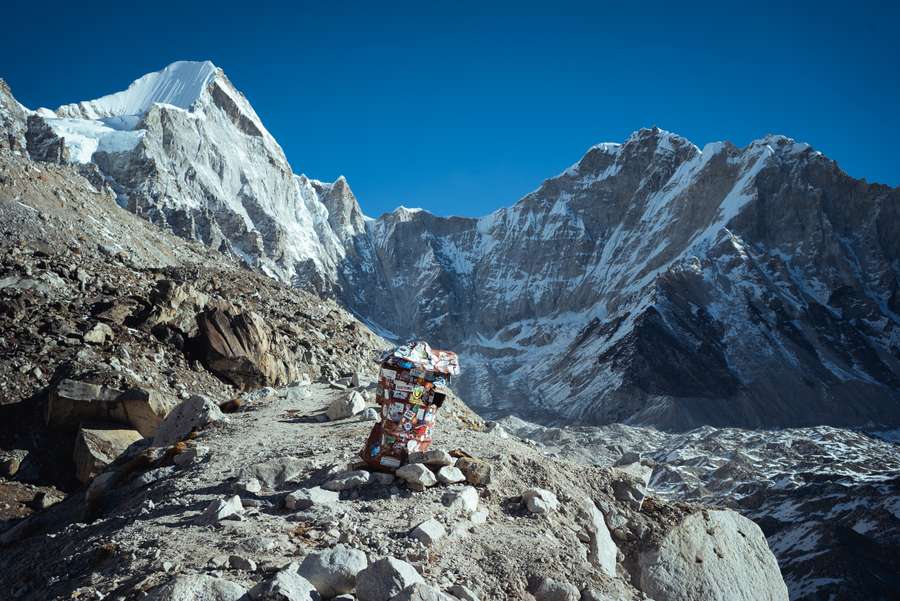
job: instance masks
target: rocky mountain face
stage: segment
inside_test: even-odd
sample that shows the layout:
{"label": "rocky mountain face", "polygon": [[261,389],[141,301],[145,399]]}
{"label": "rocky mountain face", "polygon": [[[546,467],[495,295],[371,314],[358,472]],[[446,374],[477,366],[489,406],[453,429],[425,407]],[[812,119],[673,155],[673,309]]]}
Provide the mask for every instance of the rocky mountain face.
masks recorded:
{"label": "rocky mountain face", "polygon": [[36,159],[95,166],[122,206],[183,237],[196,240],[241,258],[264,273],[288,282],[300,274],[307,274],[321,285],[333,281],[334,265],[344,248],[331,225],[334,221],[319,194],[340,198],[341,191],[293,173],[281,149],[242,94],[237,91],[221,70],[208,62],[178,62],[134,81],[127,90],[91,101],[65,105],[53,111],[42,109],[29,116],[27,142],[30,155]]}
{"label": "rocky mountain face", "polygon": [[900,349],[897,308],[900,191],[851,179],[820,153],[783,137],[771,136],[742,149],[726,144],[710,144],[702,151],[682,138],[659,130],[640,130],[623,144],[604,144],[590,150],[578,163],[514,205],[480,219],[442,218],[423,212],[397,211],[374,222],[356,246],[370,245],[377,260],[368,265],[348,255],[341,273],[351,285],[343,300],[357,312],[401,337],[423,331],[463,353],[476,367],[463,382],[463,389],[480,409],[579,423],[645,423],[679,430],[703,424],[763,427],[828,423],[838,425],[896,424],[900,416]]}
{"label": "rocky mountain face", "polygon": [[[371,354],[386,344],[340,306],[252,271],[205,245],[181,239],[122,208],[95,168],[31,161],[20,146],[0,149],[0,588],[4,599],[35,601],[83,599],[210,601],[379,601],[513,599],[532,601],[660,601],[693,600],[786,601],[787,588],[759,526],[736,512],[648,496],[646,469],[634,460],[612,470],[544,457],[532,444],[493,431],[457,397],[447,398],[438,415],[433,448],[393,475],[360,470],[354,460],[379,412],[370,406],[376,388]],[[348,194],[339,181],[316,192],[338,205]]]}
{"label": "rocky mountain face", "polygon": [[[707,426],[683,433],[668,433],[653,429],[622,425],[549,428],[511,417],[502,419],[500,430],[538,442],[549,457],[563,457],[598,466],[611,466],[620,461],[625,448],[653,473],[648,481],[652,494],[665,498],[689,499],[714,506],[733,508],[760,524],[778,561],[793,600],[840,599],[844,600],[893,599],[898,589],[898,543],[900,536],[900,454],[895,443],[858,432],[824,426],[772,431],[755,431]],[[897,432],[881,433],[895,439]]]}
{"label": "rocky mountain face", "polygon": [[681,430],[704,424],[756,427],[813,425],[895,425],[900,423],[900,291],[898,275],[900,191],[850,178],[818,151],[780,136],[769,136],[742,148],[717,142],[700,149],[681,137],[658,129],[639,130],[623,143],[593,146],[576,164],[512,206],[478,219],[439,216],[402,208],[374,220],[365,217],[345,179],[329,184],[294,175],[280,148],[246,100],[211,63],[176,63],[135,81],[126,91],[95,100],[30,113],[25,134],[33,158],[76,163],[113,188],[121,205],[178,234],[227,252],[283,281],[333,296],[379,332],[391,337],[420,336],[462,352],[471,368],[459,388],[479,411],[581,423],[628,422]]}

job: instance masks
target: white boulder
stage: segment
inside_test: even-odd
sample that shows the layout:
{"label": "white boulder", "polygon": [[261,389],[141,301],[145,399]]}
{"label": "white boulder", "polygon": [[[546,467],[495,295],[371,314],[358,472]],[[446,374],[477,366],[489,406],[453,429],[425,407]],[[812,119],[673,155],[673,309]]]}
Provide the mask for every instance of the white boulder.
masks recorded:
{"label": "white boulder", "polygon": [[201,599],[205,601],[236,601],[243,600],[247,594],[247,590],[239,584],[220,578],[196,574],[198,575],[179,575],[167,583],[151,591],[147,598],[151,601],[196,601]]}
{"label": "white boulder", "polygon": [[440,468],[437,474],[437,479],[443,484],[453,484],[462,482],[466,479],[464,474],[458,468],[451,466],[445,466]]}
{"label": "white boulder", "polygon": [[547,514],[557,509],[559,503],[555,494],[545,489],[537,488],[530,488],[523,493],[522,498],[525,503],[527,508],[531,513],[540,514]]}
{"label": "white boulder", "polygon": [[255,601],[320,601],[321,597],[312,584],[296,572],[296,563],[288,567],[279,571],[269,580],[258,584],[249,591],[250,597]]}
{"label": "white boulder", "polygon": [[199,395],[195,395],[177,405],[159,426],[153,439],[153,446],[158,447],[170,446],[188,437],[193,431],[202,429],[211,423],[222,422],[228,420],[217,404],[208,398]]}
{"label": "white boulder", "polygon": [[420,463],[411,463],[398,468],[395,473],[395,476],[405,481],[409,487],[415,490],[423,490],[427,487],[433,486],[437,484],[437,480],[433,472],[424,465]]}
{"label": "white boulder", "polygon": [[305,557],[299,568],[298,573],[309,581],[322,596],[328,599],[340,594],[349,593],[356,587],[357,575],[368,566],[367,556],[363,551],[342,545],[337,545],[330,549],[313,553]]}
{"label": "white boulder", "polygon": [[407,562],[391,557],[386,557],[371,564],[357,575],[357,596],[359,601],[388,601],[408,587],[414,584],[425,584],[422,576]]}
{"label": "white boulder", "polygon": [[656,601],[673,601],[687,599],[694,601],[788,601],[788,592],[777,563],[760,528],[752,521],[730,510],[709,510],[691,514],[665,536],[658,547],[644,552],[639,557],[641,590]]}
{"label": "white boulder", "polygon": [[410,532],[410,537],[416,539],[424,545],[429,547],[434,545],[439,540],[446,536],[446,531],[443,525],[435,519],[431,518],[421,523]]}
{"label": "white boulder", "polygon": [[360,413],[366,409],[365,401],[363,396],[359,392],[354,390],[347,395],[338,398],[331,402],[326,412],[327,417],[331,421],[348,418]]}
{"label": "white boulder", "polygon": [[213,500],[205,509],[200,518],[203,522],[215,525],[219,524],[223,520],[231,519],[240,520],[243,513],[243,506],[239,496],[235,495],[229,498]]}

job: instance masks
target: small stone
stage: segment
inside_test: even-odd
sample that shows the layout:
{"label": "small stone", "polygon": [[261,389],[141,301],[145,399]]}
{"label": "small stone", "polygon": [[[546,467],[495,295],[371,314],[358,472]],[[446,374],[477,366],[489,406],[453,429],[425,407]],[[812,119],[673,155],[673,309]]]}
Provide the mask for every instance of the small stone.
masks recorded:
{"label": "small stone", "polygon": [[96,344],[102,344],[113,338],[114,334],[111,328],[107,325],[103,323],[97,323],[89,330],[82,337],[85,342]]}
{"label": "small stone", "polygon": [[477,511],[470,516],[470,522],[474,525],[480,525],[486,523],[489,515],[487,511]]}
{"label": "small stone", "polygon": [[240,520],[243,512],[243,507],[239,496],[236,495],[229,498],[215,500],[210,503],[200,517],[201,521],[215,525],[219,524],[222,520],[233,519]]}
{"label": "small stone", "polygon": [[480,600],[476,593],[470,589],[460,584],[455,584],[450,587],[449,592],[454,596],[461,601],[480,601]]}
{"label": "small stone", "polygon": [[392,557],[386,557],[371,564],[357,575],[357,587],[356,591],[359,601],[388,601],[408,587],[414,584],[424,584],[424,580],[411,564]]}
{"label": "small stone", "polygon": [[291,510],[305,510],[317,506],[330,506],[339,501],[339,493],[335,491],[327,490],[321,487],[314,487],[307,489],[300,489],[288,494],[285,498],[285,506]]}
{"label": "small stone", "polygon": [[304,559],[299,568],[298,573],[309,581],[323,597],[330,598],[340,594],[352,592],[356,586],[357,575],[368,566],[368,560],[366,554],[362,551],[339,544],[330,549],[310,554]]}
{"label": "small stone", "polygon": [[557,508],[559,504],[558,500],[555,494],[547,490],[539,488],[532,488],[525,491],[522,496],[523,500],[526,504],[527,509],[532,513],[544,515],[549,513]]}
{"label": "small stone", "polygon": [[461,489],[449,491],[442,496],[442,503],[452,511],[461,511],[462,513],[469,514],[473,512],[478,508],[479,499],[478,490],[471,486],[466,486]]}
{"label": "small stone", "polygon": [[379,412],[375,409],[371,407],[367,407],[362,413],[362,417],[366,420],[371,421],[377,421],[379,418]]}
{"label": "small stone", "polygon": [[427,487],[433,486],[438,483],[435,475],[425,465],[418,463],[404,465],[395,471],[395,475],[406,482],[408,486],[414,490],[423,490]]}
{"label": "small stone", "polygon": [[443,484],[453,484],[465,481],[465,475],[458,468],[450,466],[445,466],[440,468],[437,474],[437,479]]}
{"label": "small stone", "polygon": [[457,461],[446,451],[439,449],[433,449],[425,452],[424,455],[424,463],[430,466],[453,466]]}
{"label": "small stone", "polygon": [[328,481],[322,485],[323,489],[331,491],[342,491],[357,488],[369,484],[371,477],[370,472],[363,470],[354,470],[339,474],[338,476]]}
{"label": "small stone", "polygon": [[482,486],[490,484],[492,476],[492,466],[486,462],[478,459],[467,457],[462,457],[456,462],[456,467],[460,469],[469,483],[478,486]]}
{"label": "small stone", "polygon": [[255,478],[250,478],[250,479],[238,481],[234,487],[236,491],[255,495],[261,492],[262,486],[260,482]]}
{"label": "small stone", "polygon": [[410,534],[411,537],[419,541],[426,546],[432,546],[446,535],[446,531],[442,524],[435,519],[432,518],[423,522],[414,528]]}
{"label": "small stone", "polygon": [[257,570],[257,565],[254,560],[237,555],[230,555],[228,559],[229,566],[233,569],[253,572]]}
{"label": "small stone", "polygon": [[181,467],[187,466],[197,462],[209,454],[209,448],[201,445],[195,445],[187,448],[184,452],[176,454],[172,459],[174,464]]}

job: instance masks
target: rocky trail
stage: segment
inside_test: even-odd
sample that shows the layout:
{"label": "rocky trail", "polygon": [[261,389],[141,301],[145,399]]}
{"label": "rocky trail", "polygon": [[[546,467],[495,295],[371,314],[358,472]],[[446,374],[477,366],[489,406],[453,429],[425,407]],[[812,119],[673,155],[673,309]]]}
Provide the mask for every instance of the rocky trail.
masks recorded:
{"label": "rocky trail", "polygon": [[[697,586],[697,599],[720,598],[723,590],[749,589],[734,599],[784,599],[787,594],[758,526],[736,514],[641,497],[642,482],[628,471],[594,468],[546,458],[532,445],[484,428],[483,422],[457,399],[442,408],[429,469],[419,464],[419,472],[402,478],[348,469],[373,423],[363,413],[329,422],[325,410],[354,393],[328,384],[301,384],[286,388],[260,390],[246,395],[238,413],[220,415],[214,403],[193,396],[191,419],[172,413],[152,439],[135,444],[83,493],[74,494],[5,538],[6,543],[28,531],[30,536],[3,550],[2,566],[33,566],[23,573],[4,568],[1,585],[17,599],[84,598],[139,599],[143,591],[155,599],[188,599],[187,592],[215,585],[217,599],[235,599],[258,584],[287,573],[293,575],[316,554],[329,553],[329,570],[354,572],[342,589],[327,589],[334,575],[311,575],[310,568],[301,568],[326,597],[368,586],[359,572],[386,556],[407,562],[423,580],[436,589],[396,598],[443,599],[436,590],[478,595],[480,599],[674,599]],[[459,449],[484,463],[457,475],[440,465],[460,462],[447,453]],[[198,434],[172,446],[152,446],[187,434],[201,413],[208,422]],[[362,601],[392,598],[357,589]],[[438,483],[432,471],[449,482],[467,476],[468,482]],[[677,572],[691,568],[680,583]]]}

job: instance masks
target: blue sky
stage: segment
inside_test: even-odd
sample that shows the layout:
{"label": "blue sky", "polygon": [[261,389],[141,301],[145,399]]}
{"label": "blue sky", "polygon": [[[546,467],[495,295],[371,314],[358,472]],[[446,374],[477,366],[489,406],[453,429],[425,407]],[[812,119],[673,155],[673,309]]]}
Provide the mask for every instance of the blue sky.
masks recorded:
{"label": "blue sky", "polygon": [[808,142],[838,162],[851,175],[896,186],[900,183],[900,39],[895,30],[900,10],[888,3],[855,2],[841,6],[817,3],[642,3],[635,9],[599,4],[514,4],[454,3],[451,8],[424,9],[414,4],[326,3],[216,2],[64,3],[7,1],[0,71],[22,103],[32,108],[88,99],[125,88],[134,78],[179,59],[213,60],[244,93],[286,151],[295,171],[326,181],[345,174],[367,214],[376,216],[401,204],[444,214],[480,215],[510,204],[574,162],[595,142],[624,140],[634,129],[654,125],[682,134],[700,146],[724,138],[741,146],[768,133],[780,133]]}

